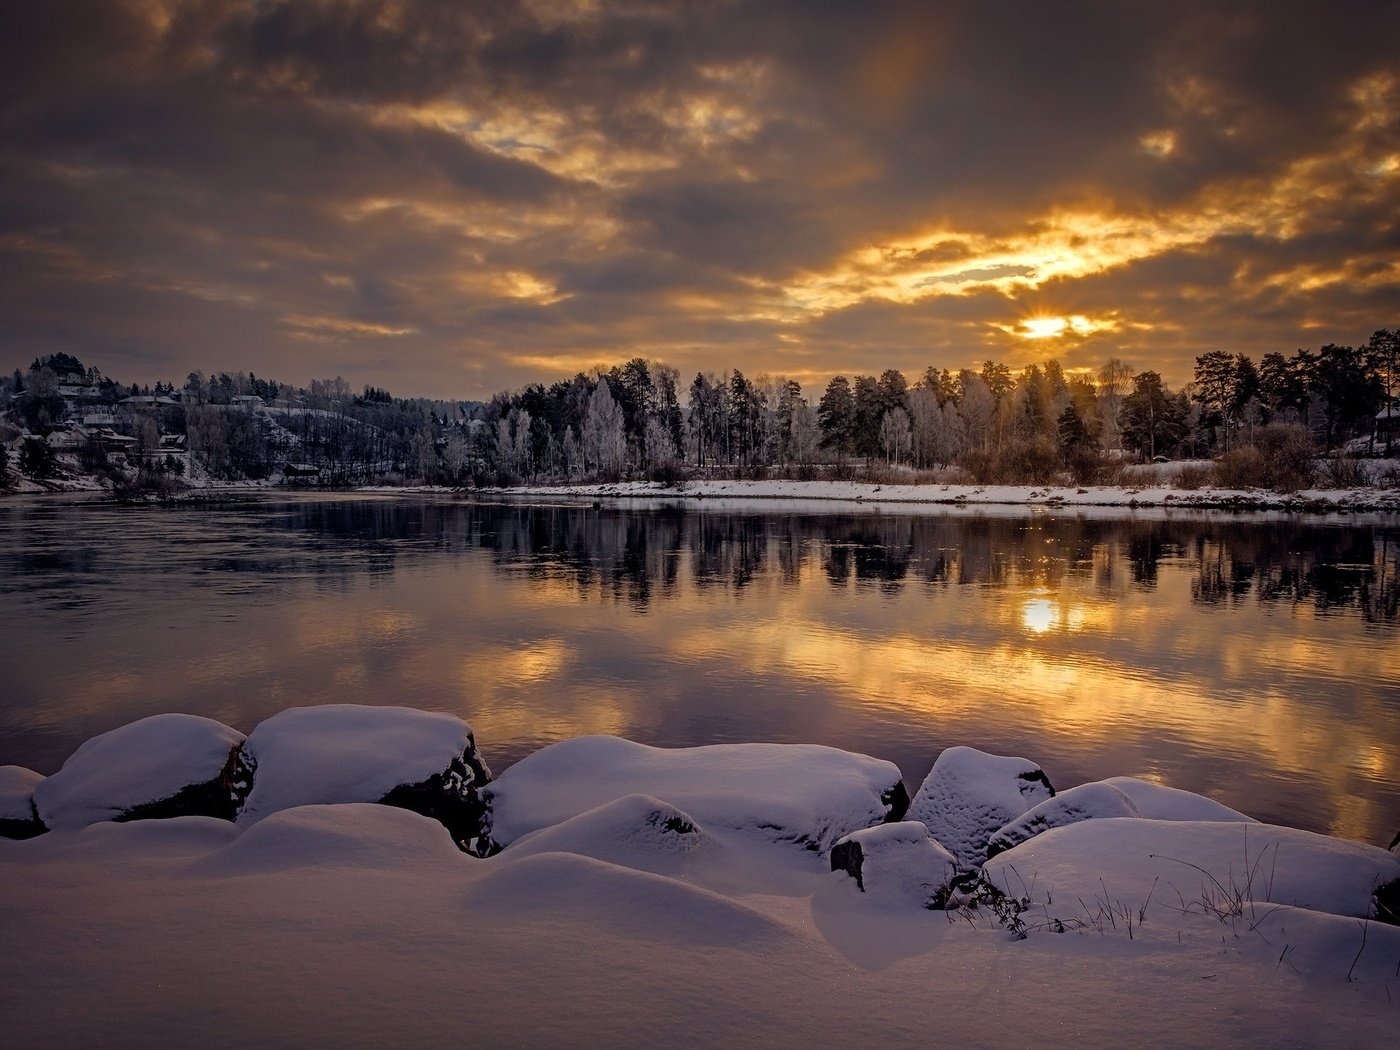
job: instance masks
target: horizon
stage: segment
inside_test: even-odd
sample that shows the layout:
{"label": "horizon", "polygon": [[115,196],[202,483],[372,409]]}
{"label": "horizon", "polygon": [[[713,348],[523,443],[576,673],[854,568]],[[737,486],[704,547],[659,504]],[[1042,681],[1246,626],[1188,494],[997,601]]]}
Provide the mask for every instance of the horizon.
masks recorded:
{"label": "horizon", "polygon": [[128,383],[174,382],[222,363],[298,386],[331,375],[412,397],[473,401],[640,357],[695,371],[791,376],[812,396],[833,376],[1005,364],[1014,371],[1055,358],[1072,375],[1115,357],[1178,388],[1191,380],[1195,357],[1217,349],[1259,357],[1330,343],[1362,345],[1375,329],[1396,327],[1400,283],[1400,82],[1392,62],[1400,9],[1366,3],[1342,18],[1323,4],[1147,9],[880,5],[876,8],[640,3],[622,8],[559,0],[462,8],[411,2],[183,5],[129,2],[14,5],[1,13],[0,347],[21,366],[42,354],[69,353]]}

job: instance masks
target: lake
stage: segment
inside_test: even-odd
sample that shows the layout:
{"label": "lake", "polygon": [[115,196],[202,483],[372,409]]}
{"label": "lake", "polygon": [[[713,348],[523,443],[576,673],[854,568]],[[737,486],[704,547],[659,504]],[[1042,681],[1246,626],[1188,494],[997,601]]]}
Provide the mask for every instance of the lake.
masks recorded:
{"label": "lake", "polygon": [[0,501],[0,760],[51,773],[87,737],[152,713],[186,710],[247,730],[283,707],[340,702],[399,704],[457,712],[473,724],[483,754],[496,772],[543,745],[580,734],[609,733],[664,747],[755,740],[823,743],[896,761],[912,793],[941,748],[958,743],[1039,760],[1057,788],[1117,774],[1138,775],[1209,795],[1262,819],[1387,845],[1400,825],[1400,521],[1393,516],[1232,515],[1224,512],[1111,512],[747,502],[571,504],[436,497],[281,493],[232,502],[124,507],[52,497]]}

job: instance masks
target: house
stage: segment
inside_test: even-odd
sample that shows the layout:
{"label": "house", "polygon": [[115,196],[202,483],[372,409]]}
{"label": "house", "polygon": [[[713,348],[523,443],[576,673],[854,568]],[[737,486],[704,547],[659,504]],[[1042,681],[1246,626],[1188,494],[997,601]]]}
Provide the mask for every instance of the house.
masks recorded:
{"label": "house", "polygon": [[1375,440],[1389,442],[1400,441],[1400,399],[1388,406],[1382,407],[1375,416],[1374,425],[1374,432]]}
{"label": "house", "polygon": [[265,403],[261,397],[257,395],[246,394],[233,396],[230,400],[230,406],[252,412],[261,412],[265,407]]}

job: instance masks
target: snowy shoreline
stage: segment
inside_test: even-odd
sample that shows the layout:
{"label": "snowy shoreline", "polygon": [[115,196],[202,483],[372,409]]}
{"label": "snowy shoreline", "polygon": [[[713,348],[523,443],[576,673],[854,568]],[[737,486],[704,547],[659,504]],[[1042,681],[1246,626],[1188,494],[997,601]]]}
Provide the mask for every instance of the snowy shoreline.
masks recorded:
{"label": "snowy shoreline", "polygon": [[0,766],[0,819],[43,821],[26,841],[0,840],[1,1013],[17,1046],[207,1045],[237,1039],[255,1045],[430,1045],[469,1031],[478,1045],[806,1045],[816,1043],[1120,1046],[1128,1032],[1154,1046],[1383,1046],[1400,1016],[1400,852],[1257,822],[1208,798],[1124,776],[1059,791],[1032,760],[945,748],[911,800],[891,762],[834,748],[797,744],[731,744],[663,750],[612,737],[579,737],[542,748],[493,780],[468,726],[455,716],[404,709],[332,706],[286,710],[244,733],[193,715],[157,715],[87,741],[52,777]]}
{"label": "snowy shoreline", "polygon": [[[1189,490],[1169,487],[956,485],[952,484],[895,485],[860,482],[810,481],[692,481],[678,487],[642,481],[592,485],[540,486],[466,490],[478,494],[607,500],[654,499],[697,501],[709,499],[794,500],[866,504],[929,504],[947,506],[996,506],[1256,510],[1296,512],[1374,512],[1400,513],[1400,490],[1367,489],[1315,489],[1286,494],[1254,489],[1242,490],[1213,489]],[[363,491],[397,491],[386,489],[367,489]]]}

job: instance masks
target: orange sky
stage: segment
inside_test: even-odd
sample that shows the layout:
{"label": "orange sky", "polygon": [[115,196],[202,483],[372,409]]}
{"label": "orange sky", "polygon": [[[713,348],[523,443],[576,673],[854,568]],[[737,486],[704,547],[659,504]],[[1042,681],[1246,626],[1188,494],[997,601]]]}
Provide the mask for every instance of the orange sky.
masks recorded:
{"label": "orange sky", "polygon": [[485,3],[68,0],[0,9],[0,365],[62,349],[130,382],[237,368],[295,383],[338,374],[405,394],[471,398],[642,354],[690,372],[731,367],[795,376],[813,393],[833,373],[968,366],[992,356],[1015,366],[1055,356],[1073,370],[1116,356],[1183,383],[1197,354],[1217,348],[1254,354],[1365,338],[1400,321],[1400,85],[1393,54],[1400,16],[1391,4],[1086,4],[609,3],[575,0]]}

